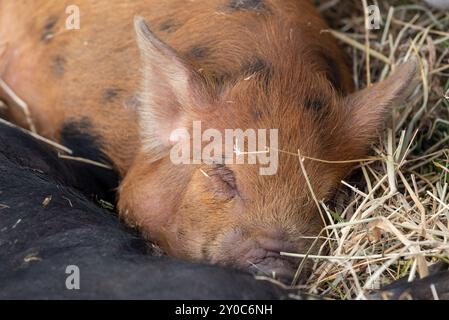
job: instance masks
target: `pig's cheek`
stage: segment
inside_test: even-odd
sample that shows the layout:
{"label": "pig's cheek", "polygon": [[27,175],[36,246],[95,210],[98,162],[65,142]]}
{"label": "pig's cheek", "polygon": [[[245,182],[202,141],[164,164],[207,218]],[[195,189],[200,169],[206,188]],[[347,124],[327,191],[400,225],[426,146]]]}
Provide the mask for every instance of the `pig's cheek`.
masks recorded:
{"label": "pig's cheek", "polygon": [[232,221],[229,216],[229,204],[216,202],[208,196],[204,196],[197,198],[191,197],[181,205],[177,215],[176,225],[178,238],[177,241],[183,244],[185,250],[191,258],[204,259],[207,255],[204,250],[208,250],[210,247],[215,245],[216,238],[223,232]]}
{"label": "pig's cheek", "polygon": [[169,239],[173,237],[169,234],[173,232],[176,225],[176,209],[179,203],[180,196],[178,190],[169,190],[165,188],[156,188],[150,184],[133,184],[132,187],[121,191],[119,204],[122,217],[131,224],[136,226],[149,236],[153,240],[157,242],[163,237]]}

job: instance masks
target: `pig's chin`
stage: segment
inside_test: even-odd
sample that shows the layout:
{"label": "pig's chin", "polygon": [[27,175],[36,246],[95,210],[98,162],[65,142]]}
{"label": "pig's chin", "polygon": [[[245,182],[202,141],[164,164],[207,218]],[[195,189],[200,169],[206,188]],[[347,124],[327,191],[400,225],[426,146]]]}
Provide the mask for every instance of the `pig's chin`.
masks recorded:
{"label": "pig's chin", "polygon": [[281,252],[297,252],[297,247],[279,237],[273,237],[263,236],[243,238],[241,232],[233,231],[225,236],[219,246],[220,249],[211,255],[213,263],[229,266],[243,270],[256,275],[275,279],[288,284],[292,282],[300,262],[299,260],[281,255]]}

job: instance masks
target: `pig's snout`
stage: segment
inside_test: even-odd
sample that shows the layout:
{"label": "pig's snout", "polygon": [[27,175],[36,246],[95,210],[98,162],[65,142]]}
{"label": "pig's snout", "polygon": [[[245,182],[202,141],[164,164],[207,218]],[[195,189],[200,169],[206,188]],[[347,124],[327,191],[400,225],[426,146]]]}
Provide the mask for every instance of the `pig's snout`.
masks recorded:
{"label": "pig's snout", "polygon": [[246,256],[246,264],[249,265],[249,270],[253,273],[257,275],[273,277],[285,282],[291,282],[297,269],[297,260],[295,261],[288,257],[281,255],[281,252],[295,252],[295,248],[289,245],[281,240],[268,238],[260,238],[256,240],[258,246],[249,250]]}
{"label": "pig's snout", "polygon": [[238,267],[249,271],[254,274],[262,276],[273,277],[279,280],[287,283],[292,281],[299,264],[299,260],[281,255],[281,252],[288,253],[296,253],[298,247],[288,241],[284,233],[279,231],[272,232],[257,236],[249,236],[245,237],[241,232],[233,231],[227,238],[224,244],[225,252],[230,255],[231,263],[236,263]]}
{"label": "pig's snout", "polygon": [[296,269],[291,262],[287,259],[282,257],[274,256],[270,256],[270,252],[265,258],[263,258],[258,264],[253,264],[249,267],[249,271],[254,274],[258,276],[263,276],[272,277],[283,282],[288,283],[292,282],[296,271]]}

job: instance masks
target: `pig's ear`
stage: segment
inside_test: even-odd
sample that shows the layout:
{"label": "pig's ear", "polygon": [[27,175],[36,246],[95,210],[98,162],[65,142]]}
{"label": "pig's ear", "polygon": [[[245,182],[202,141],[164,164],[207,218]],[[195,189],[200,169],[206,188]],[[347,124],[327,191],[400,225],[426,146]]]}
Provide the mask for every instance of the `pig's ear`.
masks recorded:
{"label": "pig's ear", "polygon": [[155,36],[142,17],[134,17],[134,26],[142,58],[143,84],[140,93],[139,117],[142,143],[144,148],[155,161],[164,156],[172,145],[177,142],[172,139],[183,139],[177,134],[171,133],[185,126],[190,112],[201,99],[196,99],[199,94],[201,86],[201,80],[194,70],[170,47]]}
{"label": "pig's ear", "polygon": [[376,136],[377,130],[386,120],[393,107],[402,104],[411,95],[416,88],[419,82],[419,64],[416,58],[413,58],[397,67],[393,74],[386,79],[366,89],[357,92],[349,96],[345,100],[345,104],[350,115],[344,119],[347,138],[354,143],[364,148]]}

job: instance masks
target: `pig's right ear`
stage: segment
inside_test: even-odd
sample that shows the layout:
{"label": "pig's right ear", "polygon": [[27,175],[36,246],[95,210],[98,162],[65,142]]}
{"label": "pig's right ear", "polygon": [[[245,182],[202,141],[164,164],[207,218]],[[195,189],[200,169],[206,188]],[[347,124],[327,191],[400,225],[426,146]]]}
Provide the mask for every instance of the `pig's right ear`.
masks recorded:
{"label": "pig's right ear", "polygon": [[[391,113],[392,107],[403,103],[413,92],[417,87],[420,81],[419,75],[420,67],[418,60],[413,58],[408,61],[398,66],[395,72],[386,79],[366,89],[358,91],[345,99],[346,111],[342,120],[342,138],[345,148],[351,147],[362,150],[359,152],[364,152],[369,145],[377,135],[377,129],[379,129]],[[355,156],[358,157],[365,155],[355,151],[352,151]],[[349,151],[344,153],[350,153]]]}
{"label": "pig's right ear", "polygon": [[174,50],[155,36],[142,17],[135,17],[134,22],[135,30],[142,58],[143,78],[143,86],[140,93],[139,117],[142,143],[144,149],[153,161],[157,160],[165,156],[176,141],[173,140],[184,138],[179,136],[179,132],[186,132],[178,129],[188,126],[189,116],[196,107],[203,103],[200,92],[202,87],[200,78],[190,65],[183,60]]}

